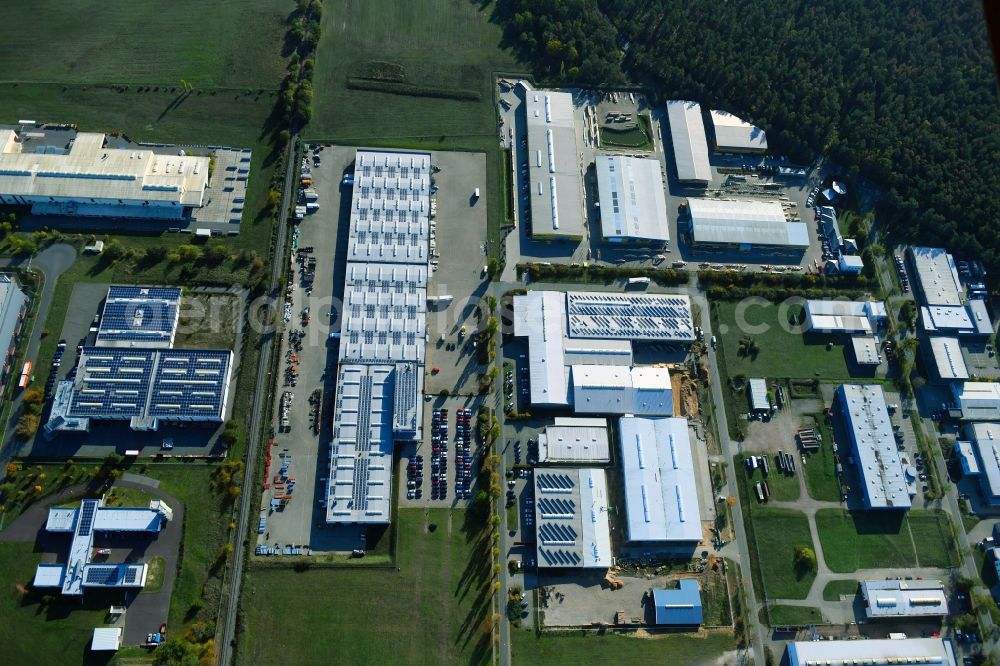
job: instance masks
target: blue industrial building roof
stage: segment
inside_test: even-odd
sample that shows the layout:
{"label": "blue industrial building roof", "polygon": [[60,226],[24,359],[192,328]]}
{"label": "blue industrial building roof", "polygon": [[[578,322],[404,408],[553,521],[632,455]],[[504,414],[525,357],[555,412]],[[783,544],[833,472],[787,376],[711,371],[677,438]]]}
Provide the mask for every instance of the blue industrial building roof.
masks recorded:
{"label": "blue industrial building roof", "polygon": [[697,580],[691,579],[681,579],[679,583],[679,589],[657,589],[653,591],[655,611],[655,621],[657,625],[700,625],[703,620],[703,612],[699,586]]}

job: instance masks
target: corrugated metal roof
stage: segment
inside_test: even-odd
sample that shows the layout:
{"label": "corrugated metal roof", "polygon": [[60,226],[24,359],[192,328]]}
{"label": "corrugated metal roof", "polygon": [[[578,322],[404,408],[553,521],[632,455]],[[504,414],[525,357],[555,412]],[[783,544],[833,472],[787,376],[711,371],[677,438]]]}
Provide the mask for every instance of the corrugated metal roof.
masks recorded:
{"label": "corrugated metal roof", "polygon": [[608,514],[608,497],[605,470],[597,468],[547,468],[536,470],[534,477],[537,565],[543,568],[609,568],[612,560]]}
{"label": "corrugated metal roof", "polygon": [[808,666],[860,664],[870,664],[871,666],[925,664],[938,664],[942,666],[957,666],[951,643],[938,638],[911,638],[909,639],[890,639],[799,641],[787,643],[789,666]]}
{"label": "corrugated metal roof", "polygon": [[867,580],[860,583],[862,597],[865,601],[865,614],[870,618],[907,617],[926,617],[948,615],[948,606],[943,584],[940,580]]}
{"label": "corrugated metal roof", "polygon": [[531,214],[531,236],[581,238],[584,234],[586,221],[583,200],[583,188],[572,93],[537,90],[525,93],[528,151],[528,179]]}
{"label": "corrugated metal roof", "polygon": [[596,169],[599,196],[601,203],[601,220],[602,234],[606,239],[668,241],[670,237],[663,181],[659,159],[598,155],[596,159]]}
{"label": "corrugated metal roof", "polygon": [[715,144],[718,150],[766,152],[767,148],[766,135],[764,131],[732,114],[721,110],[710,110],[710,116],[714,127],[715,137]]}
{"label": "corrugated metal roof", "polygon": [[763,246],[776,246],[800,249],[809,247],[808,231],[804,222],[787,222],[781,203],[775,202],[718,200],[698,198],[688,198],[694,243]]}
{"label": "corrugated metal roof", "polygon": [[674,155],[679,180],[686,182],[695,182],[708,183],[712,178],[705,131],[700,105],[696,102],[681,100],[671,100],[666,103]]}
{"label": "corrugated metal roof", "polygon": [[622,470],[624,479],[628,540],[635,542],[699,542],[703,536],[693,460],[687,420],[683,418],[648,418],[623,416],[618,421]]}
{"label": "corrugated metal roof", "polygon": [[991,498],[991,503],[996,503],[1000,496],[1000,424],[992,423],[971,423],[965,427],[964,434],[975,451],[974,461],[979,472],[984,474],[985,480],[984,489],[988,489]]}
{"label": "corrugated metal roof", "polygon": [[954,258],[942,248],[920,247],[911,247],[909,250],[915,272],[916,280],[924,305],[957,306],[965,302]]}
{"label": "corrugated metal roof", "polygon": [[698,581],[694,579],[680,579],[678,589],[653,589],[653,596],[655,611],[655,621],[657,625],[674,625],[683,626],[700,625],[703,621],[703,610]]}

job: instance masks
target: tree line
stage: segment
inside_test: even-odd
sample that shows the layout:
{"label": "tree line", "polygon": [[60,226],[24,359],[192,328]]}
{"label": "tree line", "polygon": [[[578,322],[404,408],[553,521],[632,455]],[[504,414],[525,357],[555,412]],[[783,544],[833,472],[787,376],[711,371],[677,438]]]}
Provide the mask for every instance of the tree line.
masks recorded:
{"label": "tree line", "polygon": [[804,164],[821,152],[843,166],[849,181],[863,175],[884,189],[878,216],[896,239],[944,245],[960,256],[981,259],[992,268],[993,285],[1000,270],[1000,200],[993,193],[1000,181],[1000,120],[996,82],[980,5],[970,2],[922,0],[887,5],[856,0],[819,0],[805,4],[766,0],[749,3],[678,3],[665,0],[501,0],[494,15],[517,54],[532,64],[540,81],[620,85],[626,78],[651,90],[658,102],[670,98],[695,99],[708,108],[724,108],[767,130],[770,148]]}

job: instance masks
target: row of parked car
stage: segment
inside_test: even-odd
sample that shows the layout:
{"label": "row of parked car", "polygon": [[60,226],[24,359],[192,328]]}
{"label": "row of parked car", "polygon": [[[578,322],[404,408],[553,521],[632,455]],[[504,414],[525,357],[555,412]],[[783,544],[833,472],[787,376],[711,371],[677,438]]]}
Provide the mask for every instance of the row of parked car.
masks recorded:
{"label": "row of parked car", "polygon": [[455,480],[456,496],[462,498],[471,498],[472,468],[472,414],[470,409],[459,408],[457,412],[456,433],[456,455],[455,459],[456,469]]}

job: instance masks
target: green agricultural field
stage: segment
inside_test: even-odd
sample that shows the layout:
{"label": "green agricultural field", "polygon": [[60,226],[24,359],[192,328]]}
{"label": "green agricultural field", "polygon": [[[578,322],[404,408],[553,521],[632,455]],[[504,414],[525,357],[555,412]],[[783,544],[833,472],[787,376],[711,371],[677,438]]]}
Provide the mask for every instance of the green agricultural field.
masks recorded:
{"label": "green agricultural field", "polygon": [[840,595],[854,595],[858,593],[859,583],[855,580],[834,580],[827,583],[822,593],[824,601],[840,601]]}
{"label": "green agricultural field", "polygon": [[771,599],[802,599],[807,596],[816,572],[797,572],[794,561],[794,548],[800,545],[812,547],[813,543],[806,515],[794,510],[754,506],[751,511],[756,544],[757,559],[767,597]]}
{"label": "green agricultural field", "polygon": [[[798,323],[802,313],[801,305],[786,307],[760,300],[748,306],[732,302],[717,302],[712,305],[716,319],[714,324],[724,356],[728,376],[766,377],[819,378],[833,380],[850,379],[848,364],[842,339],[821,337],[795,332],[797,325],[788,324],[789,319]],[[751,336],[758,349],[754,355],[740,355],[740,339]],[[767,327],[766,331],[757,332],[754,327]],[[832,349],[827,348],[827,341],[833,341]]]}
{"label": "green agricultural field", "polygon": [[122,83],[178,85],[183,78],[197,87],[215,86],[277,88],[282,75],[281,51],[285,33],[284,20],[296,5],[290,0],[175,0],[167,6],[154,0],[134,0],[130,2],[103,2],[99,0],[78,0],[70,4],[53,0],[13,0],[4,3],[4,19],[0,24],[0,79],[9,81],[70,83]]}
{"label": "green agricultural field", "polygon": [[239,664],[321,663],[334,657],[338,663],[447,664],[483,664],[490,660],[489,635],[484,633],[484,620],[488,619],[490,594],[487,582],[490,572],[487,534],[480,530],[473,513],[464,511],[400,509],[398,515],[397,568],[363,569],[314,569],[302,572],[285,569],[260,569],[252,571],[241,602],[244,631],[237,660]]}
{"label": "green agricultural field", "polygon": [[831,570],[838,573],[850,573],[860,569],[875,568],[923,566],[949,567],[954,565],[955,560],[947,515],[939,512],[912,510],[905,514],[901,512],[848,512],[838,509],[823,509],[817,512],[816,521],[826,563]]}
{"label": "green agricultural field", "polygon": [[[325,4],[315,75],[314,113],[306,134],[310,137],[334,143],[485,152],[487,156],[487,199],[491,253],[498,251],[505,196],[500,190],[502,161],[494,100],[494,72],[521,71],[512,54],[501,47],[501,29],[489,21],[493,3],[462,0],[425,0],[418,3],[393,0],[328,0]],[[365,78],[368,84],[396,85],[392,81],[399,78],[436,96],[414,95],[348,88],[348,79]],[[479,99],[457,99],[438,96],[452,94]]]}
{"label": "green agricultural field", "polygon": [[639,638],[612,634],[600,635],[584,632],[545,632],[538,636],[534,631],[512,630],[511,635],[512,642],[511,651],[512,662],[515,666],[539,664],[545,664],[553,666],[586,664],[607,665],[623,663],[656,666],[667,663],[689,665],[709,662],[726,652],[735,649],[735,641],[731,632],[700,632],[696,634],[663,634],[648,638]]}

